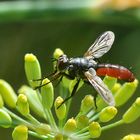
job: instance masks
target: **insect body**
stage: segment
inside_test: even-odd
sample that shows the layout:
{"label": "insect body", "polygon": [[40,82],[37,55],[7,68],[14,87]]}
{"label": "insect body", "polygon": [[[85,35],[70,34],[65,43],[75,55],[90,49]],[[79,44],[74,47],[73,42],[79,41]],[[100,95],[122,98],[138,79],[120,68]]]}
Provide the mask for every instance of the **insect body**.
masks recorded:
{"label": "insect body", "polygon": [[89,84],[93,86],[107,104],[114,106],[115,104],[114,98],[111,92],[101,79],[99,76],[104,76],[106,75],[118,78],[118,79],[125,80],[130,82],[134,81],[135,77],[134,77],[133,73],[126,68],[122,66],[110,64],[101,64],[95,61],[109,51],[114,41],[114,39],[115,37],[113,32],[111,31],[107,31],[105,32],[99,36],[87,51],[84,55],[83,57],[74,58],[70,58],[70,60],[65,54],[60,56],[57,61],[56,65],[56,69],[53,76],[53,80],[58,78],[59,77],[63,78],[63,76],[64,76],[70,79],[77,79],[77,83],[76,83],[70,96],[64,100],[60,106],[58,108],[65,102],[69,99],[75,94],[79,84],[80,80],[83,80],[84,82]]}

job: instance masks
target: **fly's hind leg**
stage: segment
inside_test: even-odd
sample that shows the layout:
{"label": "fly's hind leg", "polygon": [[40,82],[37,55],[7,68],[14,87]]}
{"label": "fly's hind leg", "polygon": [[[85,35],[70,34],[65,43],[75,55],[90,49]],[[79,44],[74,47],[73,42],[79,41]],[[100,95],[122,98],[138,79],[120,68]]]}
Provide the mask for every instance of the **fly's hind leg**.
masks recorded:
{"label": "fly's hind leg", "polygon": [[74,96],[78,87],[80,80],[79,78],[76,84],[75,84],[73,89],[71,95],[64,100],[57,108],[57,109],[61,107],[64,103]]}
{"label": "fly's hind leg", "polygon": [[94,98],[94,103],[96,110],[97,108],[96,100],[97,98],[97,92],[95,92],[94,96],[93,94]]}

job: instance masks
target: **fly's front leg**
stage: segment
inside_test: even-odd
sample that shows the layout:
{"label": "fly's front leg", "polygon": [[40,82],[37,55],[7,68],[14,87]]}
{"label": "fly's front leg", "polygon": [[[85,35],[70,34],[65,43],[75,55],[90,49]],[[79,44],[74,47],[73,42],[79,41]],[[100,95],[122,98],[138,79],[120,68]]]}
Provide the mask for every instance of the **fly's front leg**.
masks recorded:
{"label": "fly's front leg", "polygon": [[54,71],[54,72],[48,75],[43,77],[44,78],[36,79],[31,80],[33,81],[42,81],[46,78],[47,78],[51,77],[57,73],[57,70]]}
{"label": "fly's front leg", "polygon": [[61,77],[57,83],[56,86],[61,82],[64,76],[69,79],[72,80],[74,80],[74,76],[73,78],[72,76],[68,74],[63,72],[64,73],[61,73],[62,76]]}
{"label": "fly's front leg", "polygon": [[57,108],[57,109],[61,107],[64,103],[74,96],[78,87],[80,80],[79,78],[76,84],[75,84],[73,89],[71,95],[64,100]]}
{"label": "fly's front leg", "polygon": [[63,73],[61,74],[70,80],[74,80],[75,78],[75,77],[71,75],[66,73]]}
{"label": "fly's front leg", "polygon": [[52,78],[48,83],[42,84],[38,86],[37,86],[34,88],[35,90],[40,88],[50,83],[51,82],[52,82],[61,77],[61,73],[59,72],[58,72],[54,73],[54,75],[52,77]]}

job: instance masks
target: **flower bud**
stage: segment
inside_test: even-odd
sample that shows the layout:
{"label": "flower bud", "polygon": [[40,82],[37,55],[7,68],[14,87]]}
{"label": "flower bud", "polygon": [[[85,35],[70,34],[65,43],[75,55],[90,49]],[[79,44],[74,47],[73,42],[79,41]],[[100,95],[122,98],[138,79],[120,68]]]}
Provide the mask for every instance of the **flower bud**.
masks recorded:
{"label": "flower bud", "polygon": [[63,135],[61,134],[57,134],[54,138],[54,140],[63,140]]}
{"label": "flower bud", "polygon": [[140,135],[132,134],[126,136],[121,140],[140,140]]}
{"label": "flower bud", "polygon": [[124,113],[123,118],[122,118],[125,123],[131,123],[137,119],[139,116],[140,118],[140,98],[139,96],[136,100],[128,110]]}
{"label": "flower bud", "polygon": [[94,103],[93,96],[89,95],[86,95],[83,100],[82,99],[80,111],[84,113],[88,112],[90,109],[94,107]]}
{"label": "flower bud", "polygon": [[4,104],[1,94],[0,95],[0,108],[2,108]]}
{"label": "flower bud", "polygon": [[27,79],[31,87],[33,87],[33,88],[39,85],[40,83],[40,81],[32,81],[34,80],[42,78],[41,77],[41,70],[39,62],[35,55],[31,54],[26,54],[24,60],[25,58],[25,71]]}
{"label": "flower bud", "polygon": [[18,91],[19,94],[23,94],[26,95],[30,108],[33,112],[41,117],[44,117],[44,111],[41,103],[36,92],[36,91],[29,87],[24,85],[24,86],[21,87]]}
{"label": "flower bud", "polygon": [[112,89],[113,90],[111,90],[113,94],[117,94],[115,93],[121,88],[121,84],[119,83],[115,83],[115,84]]}
{"label": "flower bud", "polygon": [[51,127],[49,125],[41,123],[40,125],[35,126],[35,130],[38,134],[42,135],[46,135],[50,133],[51,131]]}
{"label": "flower bud", "polygon": [[42,83],[43,85],[47,83],[48,83],[48,84],[42,87],[41,88],[42,103],[44,107],[44,108],[48,109],[52,109],[51,108],[53,104],[54,98],[54,91],[53,86],[49,79],[47,79],[47,78],[43,80]]}
{"label": "flower bud", "polygon": [[87,126],[89,122],[89,118],[85,115],[80,115],[82,116],[78,116],[76,120],[78,130],[79,129],[81,129]]}
{"label": "flower bud", "polygon": [[108,105],[106,104],[108,103],[104,102],[105,101],[101,98],[100,97],[98,101],[97,99],[97,107],[96,111],[99,112],[104,108]]}
{"label": "flower bud", "polygon": [[99,123],[97,122],[91,122],[93,123],[89,124],[89,133],[92,139],[93,138],[98,138],[101,134],[101,128]]}
{"label": "flower bud", "polygon": [[115,95],[116,106],[120,106],[127,102],[130,97],[132,96],[136,89],[138,84],[138,80],[136,79],[135,78],[134,82],[132,82],[124,83],[123,85],[118,91]]}
{"label": "flower bud", "polygon": [[27,127],[23,125],[20,125],[16,127],[15,128],[13,132],[12,135],[13,140],[28,140],[28,128]]}
{"label": "flower bud", "polygon": [[22,94],[19,94],[16,105],[18,110],[21,114],[25,116],[29,115],[30,112],[29,107],[29,106],[26,95]]}
{"label": "flower bud", "polygon": [[72,118],[68,120],[64,126],[64,131],[69,133],[75,131],[77,127],[76,120]]}
{"label": "flower bud", "polygon": [[101,111],[99,114],[99,120],[102,122],[107,122],[114,118],[117,113],[117,109],[116,108],[112,106],[109,106],[107,107],[102,110]]}
{"label": "flower bud", "polygon": [[110,90],[111,90],[117,81],[117,79],[113,77],[108,76],[104,76],[106,77],[103,79],[104,82]]}
{"label": "flower bud", "polygon": [[73,81],[64,76],[62,79],[62,82],[63,86],[69,89],[70,86]]}
{"label": "flower bud", "polygon": [[12,122],[12,120],[10,116],[7,112],[2,109],[0,109],[0,126],[5,127],[3,128],[7,128],[11,126]]}
{"label": "flower bud", "polygon": [[6,104],[7,105],[12,108],[15,108],[16,106],[17,96],[10,84],[5,81],[1,79],[0,80],[0,94],[1,94],[3,99]]}
{"label": "flower bud", "polygon": [[59,48],[56,48],[53,54],[53,56],[56,60],[57,59],[62,55],[65,53]]}
{"label": "flower bud", "polygon": [[[66,105],[65,104],[62,104],[62,105],[61,104],[63,102],[63,98],[61,98],[60,96],[56,98],[56,100],[55,100],[55,105],[54,106],[55,106],[55,112],[56,112],[57,117],[59,120],[63,120],[65,118],[65,115],[66,115]],[[61,106],[60,105],[61,105]],[[60,107],[59,106],[60,106]],[[59,108],[58,108],[59,107]]]}

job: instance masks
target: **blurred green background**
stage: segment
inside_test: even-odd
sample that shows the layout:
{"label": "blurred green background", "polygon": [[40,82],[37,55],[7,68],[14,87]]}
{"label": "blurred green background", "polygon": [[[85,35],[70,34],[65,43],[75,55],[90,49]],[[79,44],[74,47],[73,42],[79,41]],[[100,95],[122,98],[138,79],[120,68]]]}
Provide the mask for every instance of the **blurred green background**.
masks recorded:
{"label": "blurred green background", "polygon": [[[105,31],[110,30],[114,32],[116,37],[115,41],[110,51],[101,58],[100,61],[115,64],[119,64],[131,69],[135,73],[136,78],[140,80],[140,8],[139,10],[140,3],[136,0],[126,0],[122,1],[118,0],[100,0],[70,1],[64,0],[54,1],[56,0],[48,1],[43,0],[37,1],[1,1],[0,4],[0,78],[4,79],[10,83],[16,90],[23,84],[27,83],[24,71],[24,55],[27,53],[34,53],[38,58],[42,68],[42,76],[53,71],[51,59],[53,52],[55,48],[60,48],[70,57],[82,56],[85,52],[99,35],[100,34]],[[134,123],[129,125],[125,125],[103,132],[101,137],[98,139],[103,140],[113,138],[112,140],[117,140],[130,133],[140,133],[139,125],[140,123],[140,119]],[[83,96],[92,92],[92,90],[88,91],[85,85],[75,96],[71,110],[72,114],[70,116],[74,115],[79,108],[79,104]],[[1,140],[12,140],[11,135],[12,129],[6,129],[0,128],[0,132]],[[127,104],[120,108],[120,115],[117,117],[120,118],[121,114],[130,106],[139,94],[140,88],[138,88],[136,93]],[[29,137],[29,140],[36,140],[32,137]],[[78,109],[73,109],[75,105]]]}

